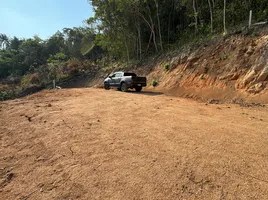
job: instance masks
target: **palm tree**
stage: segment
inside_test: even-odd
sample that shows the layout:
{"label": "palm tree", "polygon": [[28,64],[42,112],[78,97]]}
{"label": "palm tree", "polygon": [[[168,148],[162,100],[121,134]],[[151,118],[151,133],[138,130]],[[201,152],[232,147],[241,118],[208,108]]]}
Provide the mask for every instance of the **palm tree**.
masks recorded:
{"label": "palm tree", "polygon": [[4,49],[8,47],[10,42],[8,36],[4,34],[0,34],[0,48],[3,48]]}

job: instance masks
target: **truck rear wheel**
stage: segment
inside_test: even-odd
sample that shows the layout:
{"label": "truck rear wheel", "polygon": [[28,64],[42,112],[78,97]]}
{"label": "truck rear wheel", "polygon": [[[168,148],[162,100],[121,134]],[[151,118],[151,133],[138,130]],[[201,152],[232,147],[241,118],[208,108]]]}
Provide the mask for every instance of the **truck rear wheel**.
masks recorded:
{"label": "truck rear wheel", "polygon": [[139,86],[135,88],[136,92],[141,92],[142,88],[143,87]]}
{"label": "truck rear wheel", "polygon": [[121,86],[121,91],[126,92],[127,92],[128,88],[126,84],[124,83],[122,83]]}

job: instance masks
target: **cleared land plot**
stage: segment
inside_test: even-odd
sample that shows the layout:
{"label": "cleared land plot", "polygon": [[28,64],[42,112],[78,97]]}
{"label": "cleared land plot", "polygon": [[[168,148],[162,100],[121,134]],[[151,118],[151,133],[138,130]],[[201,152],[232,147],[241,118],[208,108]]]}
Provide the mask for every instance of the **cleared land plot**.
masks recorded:
{"label": "cleared land plot", "polygon": [[166,96],[156,93],[144,92],[140,94],[94,89],[69,89],[56,91],[45,91],[25,98],[0,103],[0,199],[125,199],[257,199],[268,199],[268,111],[267,107],[244,108],[237,105],[207,105],[190,100]]}

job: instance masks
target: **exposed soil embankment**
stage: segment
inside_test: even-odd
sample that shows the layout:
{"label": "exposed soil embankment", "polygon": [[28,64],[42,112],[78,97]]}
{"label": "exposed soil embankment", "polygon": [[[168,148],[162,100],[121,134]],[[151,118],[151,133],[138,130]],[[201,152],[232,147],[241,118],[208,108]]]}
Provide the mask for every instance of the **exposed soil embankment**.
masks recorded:
{"label": "exposed soil embankment", "polygon": [[230,102],[235,99],[240,98],[250,102],[268,103],[268,28],[264,28],[258,32],[258,36],[255,35],[237,34],[211,41],[195,47],[182,48],[180,51],[171,53],[161,57],[141,66],[133,70],[142,75],[147,75],[149,84],[154,80],[158,82],[158,87],[154,87],[150,86],[146,89],[162,91],[170,95],[191,97],[202,100],[216,99],[221,101]]}

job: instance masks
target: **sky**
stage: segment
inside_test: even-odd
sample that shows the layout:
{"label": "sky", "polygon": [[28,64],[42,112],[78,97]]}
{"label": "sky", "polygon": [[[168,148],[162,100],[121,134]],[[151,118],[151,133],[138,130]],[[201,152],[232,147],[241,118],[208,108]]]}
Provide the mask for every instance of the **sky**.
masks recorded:
{"label": "sky", "polygon": [[29,38],[38,35],[41,39],[46,39],[53,35],[56,31],[61,30],[64,28],[70,28],[74,27],[83,26],[83,21],[94,15],[91,7],[87,0],[0,0],[0,33],[3,33],[11,37],[15,36],[19,38]]}

